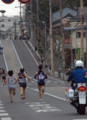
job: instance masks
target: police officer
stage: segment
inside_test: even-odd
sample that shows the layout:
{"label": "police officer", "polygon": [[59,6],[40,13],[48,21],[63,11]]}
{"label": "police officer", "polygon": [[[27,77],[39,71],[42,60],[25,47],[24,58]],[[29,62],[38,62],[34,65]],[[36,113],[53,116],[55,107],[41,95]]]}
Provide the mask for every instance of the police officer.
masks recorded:
{"label": "police officer", "polygon": [[77,69],[73,70],[72,71],[68,78],[68,82],[71,81],[76,85],[72,87],[74,88],[72,89],[75,89],[77,87],[77,83],[86,83],[87,81],[87,77],[86,76],[87,70],[83,69],[84,66],[83,61],[79,60],[77,60],[75,66],[76,68]]}

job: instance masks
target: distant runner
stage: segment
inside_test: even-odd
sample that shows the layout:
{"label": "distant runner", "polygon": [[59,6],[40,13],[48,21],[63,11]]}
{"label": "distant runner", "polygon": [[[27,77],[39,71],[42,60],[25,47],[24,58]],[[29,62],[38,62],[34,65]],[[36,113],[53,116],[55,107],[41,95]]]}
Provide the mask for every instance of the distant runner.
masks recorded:
{"label": "distant runner", "polygon": [[8,87],[10,100],[11,104],[13,101],[12,94],[15,95],[15,84],[17,80],[16,79],[13,75],[13,71],[12,70],[8,71],[8,75],[6,79],[6,84],[8,80]]}
{"label": "distant runner", "polygon": [[3,47],[0,46],[0,54],[3,54]]}
{"label": "distant runner", "polygon": [[42,100],[42,93],[44,93],[45,85],[45,80],[47,77],[47,76],[42,69],[43,69],[42,63],[41,65],[39,65],[38,69],[39,69],[38,73],[37,71],[34,77],[36,80],[37,78],[38,87],[40,99]]}
{"label": "distant runner", "polygon": [[0,77],[1,79],[2,72],[2,68],[0,68]]}
{"label": "distant runner", "polygon": [[26,80],[27,77],[30,82],[30,77],[26,74],[24,68],[21,68],[19,73],[18,76],[17,81],[19,81],[20,90],[21,98],[21,99],[25,99],[26,98],[25,95],[26,85],[27,87]]}
{"label": "distant runner", "polygon": [[6,79],[6,74],[4,69],[2,69],[2,77],[3,87],[5,85]]}

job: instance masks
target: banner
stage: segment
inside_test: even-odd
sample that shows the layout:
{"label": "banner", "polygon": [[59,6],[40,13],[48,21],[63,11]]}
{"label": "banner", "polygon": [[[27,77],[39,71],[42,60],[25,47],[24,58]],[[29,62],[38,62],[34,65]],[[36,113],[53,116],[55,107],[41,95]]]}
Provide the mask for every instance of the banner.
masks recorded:
{"label": "banner", "polygon": [[76,54],[79,61],[81,57],[80,56],[80,48],[77,48],[76,50]]}

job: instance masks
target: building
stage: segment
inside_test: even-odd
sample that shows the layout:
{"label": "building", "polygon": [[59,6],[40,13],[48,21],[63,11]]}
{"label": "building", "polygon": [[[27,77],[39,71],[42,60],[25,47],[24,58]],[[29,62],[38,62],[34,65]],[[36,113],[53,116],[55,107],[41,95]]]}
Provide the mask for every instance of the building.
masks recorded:
{"label": "building", "polygon": [[16,34],[18,37],[19,33],[19,20],[20,20],[19,16],[10,17],[4,16],[0,16],[0,31],[2,32],[0,32],[3,38],[6,36],[14,38]]}
{"label": "building", "polygon": [[[65,67],[71,67],[72,59],[72,51],[73,51],[73,53],[74,55],[74,50],[73,50],[72,49],[71,40],[71,36],[70,31],[63,31],[63,28],[68,27],[72,26],[71,25],[70,20],[68,19],[73,18],[76,16],[77,16],[77,11],[73,10],[69,8],[64,8],[62,11],[62,34],[63,32],[62,37],[64,43],[62,44],[64,44],[65,58]],[[61,33],[60,29],[61,31],[60,27],[61,29],[60,16],[60,11],[56,11],[58,12],[53,13],[52,17],[53,19],[53,33],[54,43],[55,41],[54,45],[55,51],[56,49],[55,53],[57,53],[59,62],[59,64],[62,58],[62,49],[61,45],[62,47],[61,40]],[[61,63],[62,65],[62,62]]]}

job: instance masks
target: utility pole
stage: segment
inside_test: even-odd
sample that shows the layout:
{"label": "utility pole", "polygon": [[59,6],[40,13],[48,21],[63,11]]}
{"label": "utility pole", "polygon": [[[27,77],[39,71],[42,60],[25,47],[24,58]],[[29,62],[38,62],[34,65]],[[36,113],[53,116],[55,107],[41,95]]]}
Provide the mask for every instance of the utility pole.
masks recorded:
{"label": "utility pole", "polygon": [[49,32],[50,44],[51,57],[51,74],[54,75],[54,66],[53,53],[53,45],[52,32],[52,11],[51,4],[51,0],[49,0],[49,4],[50,12],[50,28]]}
{"label": "utility pole", "polygon": [[87,16],[86,18],[86,69],[87,67]]}
{"label": "utility pole", "polygon": [[37,0],[37,49],[38,51],[39,43],[39,17],[38,4],[39,0]]}
{"label": "utility pole", "polygon": [[[81,60],[85,61],[84,60],[84,34],[82,30],[81,31]],[[81,26],[83,26],[84,22],[84,17],[83,4],[83,0],[80,0],[80,12],[81,22]]]}
{"label": "utility pole", "polygon": [[21,1],[20,4],[20,35],[22,39],[22,21],[21,10]]}
{"label": "utility pole", "polygon": [[45,61],[46,59],[46,45],[47,39],[46,28],[46,20],[45,23]]}
{"label": "utility pole", "polygon": [[61,64],[63,73],[63,80],[64,78],[65,66],[65,59],[64,46],[64,41],[63,34],[63,30],[62,17],[62,4],[61,0],[60,1],[60,29],[61,37],[60,35],[61,39],[60,37],[61,41],[62,51],[62,57],[61,55],[62,60]]}
{"label": "utility pole", "polygon": [[33,15],[32,6],[32,0],[31,1],[31,7],[30,5],[31,13],[31,20],[30,24],[31,28],[30,26],[31,30],[31,42],[33,42],[33,25],[32,27],[33,18],[32,13]]}
{"label": "utility pole", "polygon": [[16,33],[16,18],[14,23],[15,27],[15,39],[16,41],[16,36],[17,38]]}

